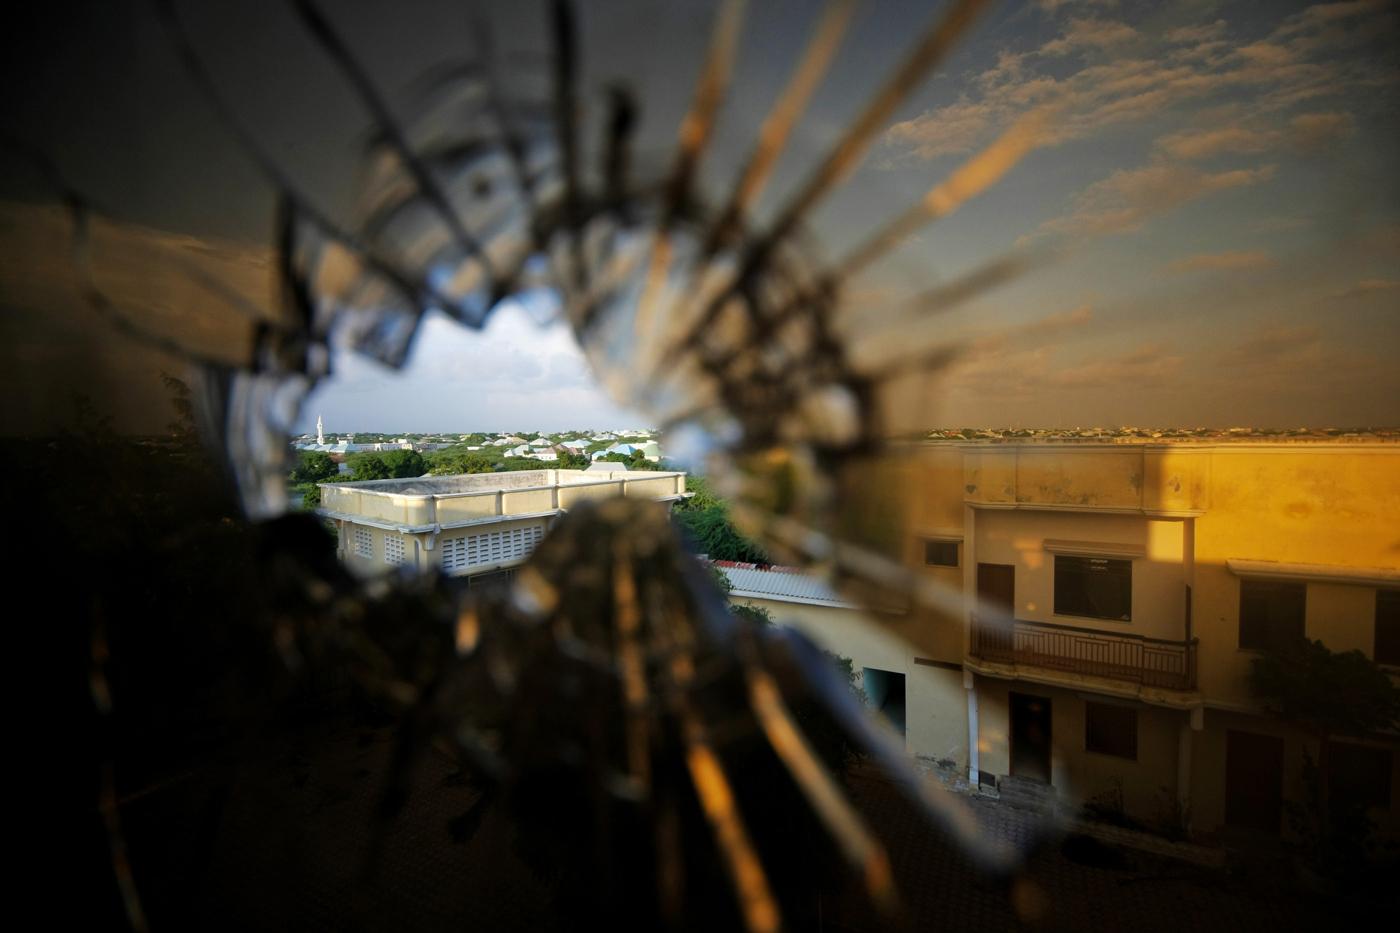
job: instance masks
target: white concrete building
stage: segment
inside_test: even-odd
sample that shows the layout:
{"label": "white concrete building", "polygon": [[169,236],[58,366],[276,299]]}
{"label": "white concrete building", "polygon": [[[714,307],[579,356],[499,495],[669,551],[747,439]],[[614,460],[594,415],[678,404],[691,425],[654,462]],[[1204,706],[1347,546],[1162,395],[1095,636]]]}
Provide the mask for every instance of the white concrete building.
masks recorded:
{"label": "white concrete building", "polygon": [[321,484],[322,500],[318,513],[336,523],[339,541],[338,554],[353,571],[369,576],[407,566],[426,571],[435,568],[451,576],[475,577],[508,572],[523,562],[558,517],[580,502],[622,496],[669,503],[686,497],[684,473],[595,474],[582,471],[545,469],[528,471]]}

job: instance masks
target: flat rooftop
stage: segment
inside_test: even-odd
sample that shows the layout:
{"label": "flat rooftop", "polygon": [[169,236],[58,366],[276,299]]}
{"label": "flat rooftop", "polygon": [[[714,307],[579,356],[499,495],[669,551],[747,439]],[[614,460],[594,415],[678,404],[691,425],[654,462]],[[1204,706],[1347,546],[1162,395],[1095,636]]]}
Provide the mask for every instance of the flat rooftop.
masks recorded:
{"label": "flat rooftop", "polygon": [[684,471],[592,471],[543,469],[514,472],[454,475],[352,482],[319,483],[322,493],[320,515],[409,532],[427,531],[516,517],[541,516],[565,510],[584,500],[622,496],[672,502],[687,496]]}
{"label": "flat rooftop", "polygon": [[[548,487],[553,485],[602,480],[598,470],[585,477],[584,471],[541,469],[498,473],[462,474],[353,482],[334,482],[319,484],[324,488],[343,488],[363,492],[373,492],[396,495],[436,496]],[[670,473],[664,474],[657,472],[648,475],[685,475]]]}
{"label": "flat rooftop", "polygon": [[1335,449],[1379,448],[1389,450],[1400,450],[1400,436],[1360,435],[1329,437],[1293,437],[1280,435],[1276,437],[1251,436],[1241,437],[1220,436],[1216,437],[1165,436],[1159,437],[1116,437],[1112,436],[1050,437],[1018,436],[999,438],[920,438],[907,443],[937,447],[1053,447],[1076,448],[1109,447],[1125,448],[1158,447],[1210,449],[1215,448],[1246,449],[1254,448]]}

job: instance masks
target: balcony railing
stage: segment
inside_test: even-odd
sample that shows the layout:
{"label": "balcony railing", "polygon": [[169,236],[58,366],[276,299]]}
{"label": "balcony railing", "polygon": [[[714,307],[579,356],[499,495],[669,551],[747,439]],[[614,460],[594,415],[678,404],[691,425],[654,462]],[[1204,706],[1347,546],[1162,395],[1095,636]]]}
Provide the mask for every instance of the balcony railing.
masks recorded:
{"label": "balcony railing", "polygon": [[1184,690],[1195,689],[1197,641],[1174,641],[1045,623],[973,619],[971,654],[986,661],[1018,664],[1137,683],[1147,686]]}

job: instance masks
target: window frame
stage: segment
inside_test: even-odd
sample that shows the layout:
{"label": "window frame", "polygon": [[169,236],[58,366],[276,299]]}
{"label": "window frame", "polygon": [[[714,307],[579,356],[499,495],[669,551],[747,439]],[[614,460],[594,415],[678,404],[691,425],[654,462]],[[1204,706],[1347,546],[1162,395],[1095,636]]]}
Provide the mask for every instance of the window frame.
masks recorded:
{"label": "window frame", "polygon": [[[922,538],[924,549],[924,566],[931,567],[957,568],[961,566],[961,541],[941,538]],[[930,548],[952,548],[952,563],[930,560]]]}
{"label": "window frame", "polygon": [[[1096,754],[1134,762],[1138,762],[1140,745],[1139,710],[1134,707],[1084,700],[1084,749],[1086,753]],[[1126,754],[1122,751],[1103,746],[1095,747],[1091,741],[1097,731],[1098,738],[1103,738],[1105,731],[1101,722],[1098,731],[1093,728],[1092,720],[1095,715],[1106,715],[1114,716],[1131,716],[1131,725],[1127,732],[1131,739],[1131,754]],[[1122,723],[1110,724],[1109,732],[1115,732]]]}
{"label": "window frame", "polygon": [[373,531],[365,527],[356,525],[353,534],[353,547],[356,557],[373,561],[375,552]]}
{"label": "window frame", "polygon": [[1337,796],[1349,790],[1355,790],[1355,782],[1348,780],[1349,775],[1342,770],[1348,757],[1353,756],[1353,762],[1360,758],[1373,756],[1384,761],[1377,776],[1376,787],[1377,792],[1370,798],[1358,800],[1353,796],[1345,802],[1362,804],[1363,809],[1391,810],[1394,802],[1391,790],[1394,779],[1395,757],[1392,749],[1353,742],[1332,741],[1328,760],[1329,776],[1329,789],[1334,807],[1344,801]]}
{"label": "window frame", "polygon": [[[1276,649],[1285,643],[1285,636],[1277,631],[1279,624],[1266,619],[1258,621],[1246,618],[1246,602],[1249,595],[1247,590],[1283,592],[1301,592],[1301,601],[1298,611],[1298,636],[1306,639],[1307,584],[1303,582],[1272,580],[1244,577],[1240,579],[1237,624],[1237,648],[1241,651],[1265,651]],[[1257,627],[1268,634],[1246,645],[1245,638],[1247,625],[1251,630],[1251,635],[1258,634],[1253,629]],[[1255,592],[1256,599],[1263,594]]]}
{"label": "window frame", "polygon": [[[1375,595],[1373,631],[1372,656],[1375,663],[1389,667],[1400,667],[1400,590],[1384,588],[1378,588]],[[1382,625],[1383,621],[1394,628],[1388,634],[1382,639]],[[1388,607],[1391,614],[1388,618],[1382,616],[1383,604]],[[1382,646],[1384,642],[1390,650],[1386,657],[1382,658]]]}
{"label": "window frame", "polygon": [[[1123,623],[1131,623],[1133,614],[1133,558],[1118,556],[1096,556],[1055,553],[1051,569],[1052,575],[1052,590],[1051,607],[1053,616]],[[1101,562],[1107,565],[1125,565],[1127,569],[1126,575],[1127,585],[1127,613],[1121,616],[1096,615],[1089,611],[1074,611],[1077,608],[1089,610],[1088,606],[1071,607],[1062,605],[1063,588],[1060,583],[1062,561],[1082,566],[1089,562]]]}

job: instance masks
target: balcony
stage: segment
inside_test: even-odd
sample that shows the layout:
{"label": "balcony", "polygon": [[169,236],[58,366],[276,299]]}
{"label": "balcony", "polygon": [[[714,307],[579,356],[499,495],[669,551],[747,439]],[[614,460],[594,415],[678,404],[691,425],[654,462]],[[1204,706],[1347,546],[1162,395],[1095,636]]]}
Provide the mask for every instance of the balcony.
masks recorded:
{"label": "balcony", "polygon": [[1195,689],[1197,641],[1174,641],[1054,624],[1004,620],[984,620],[973,618],[971,655],[985,661],[1020,665],[1129,682],[1145,686],[1181,690]]}

